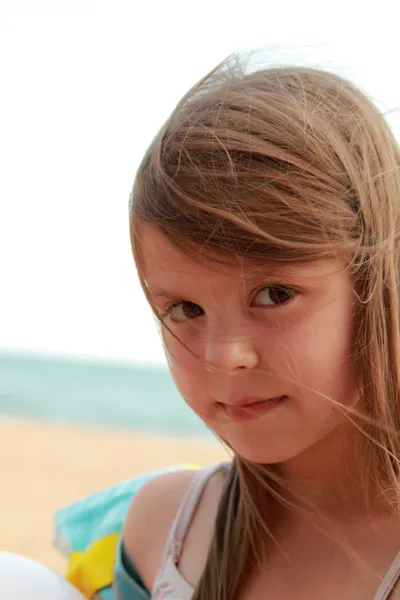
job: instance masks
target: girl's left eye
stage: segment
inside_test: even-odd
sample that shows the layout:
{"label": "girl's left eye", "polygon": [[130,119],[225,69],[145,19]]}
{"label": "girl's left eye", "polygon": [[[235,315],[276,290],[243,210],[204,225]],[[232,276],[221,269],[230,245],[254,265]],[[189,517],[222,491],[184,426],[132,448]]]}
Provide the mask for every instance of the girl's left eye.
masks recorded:
{"label": "girl's left eye", "polygon": [[293,298],[296,294],[295,290],[284,286],[264,286],[256,295],[253,302],[256,306],[276,306],[280,305],[285,304]]}

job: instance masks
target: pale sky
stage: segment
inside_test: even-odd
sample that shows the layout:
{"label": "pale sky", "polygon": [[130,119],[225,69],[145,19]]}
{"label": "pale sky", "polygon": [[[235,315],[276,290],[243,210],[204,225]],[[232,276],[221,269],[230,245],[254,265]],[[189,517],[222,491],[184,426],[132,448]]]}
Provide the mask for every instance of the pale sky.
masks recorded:
{"label": "pale sky", "polygon": [[337,70],[361,85],[383,109],[399,109],[390,119],[398,134],[400,130],[399,34],[397,0],[382,0],[367,7],[365,1],[336,0],[330,4],[321,0],[252,1],[214,0],[191,1],[57,0],[0,0],[0,350],[17,350],[109,358],[146,362],[165,362],[156,328],[138,285],[129,248],[127,205],[135,170],[149,142],[182,94],[227,54],[236,48],[266,46],[276,52],[278,61],[285,55]]}

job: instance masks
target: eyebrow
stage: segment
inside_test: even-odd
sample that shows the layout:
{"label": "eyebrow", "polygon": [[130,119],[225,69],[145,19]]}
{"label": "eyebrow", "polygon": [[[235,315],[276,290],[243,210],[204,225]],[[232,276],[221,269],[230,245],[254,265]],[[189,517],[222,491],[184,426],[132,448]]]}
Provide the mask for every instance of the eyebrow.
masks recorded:
{"label": "eyebrow", "polygon": [[[157,285],[148,285],[147,288],[148,293],[154,298],[161,298],[159,297],[169,298],[186,297],[190,295],[190,292],[185,291],[184,293],[177,290],[171,291]],[[277,269],[276,273],[263,274],[261,273],[254,273],[250,276],[245,279],[246,283],[250,286],[256,285],[257,283],[268,282],[268,278],[279,280]]]}
{"label": "eyebrow", "polygon": [[158,297],[164,297],[171,298],[176,296],[177,294],[167,290],[158,286],[148,286],[147,289],[150,295],[157,298]]}

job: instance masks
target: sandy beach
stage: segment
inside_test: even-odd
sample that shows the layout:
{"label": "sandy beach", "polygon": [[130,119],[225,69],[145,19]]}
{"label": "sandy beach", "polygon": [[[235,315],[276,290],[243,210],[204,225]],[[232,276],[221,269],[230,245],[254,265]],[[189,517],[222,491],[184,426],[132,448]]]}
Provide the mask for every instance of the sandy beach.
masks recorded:
{"label": "sandy beach", "polygon": [[207,465],[227,458],[226,450],[217,442],[193,438],[169,437],[156,434],[148,434],[131,431],[119,431],[102,428],[92,428],[2,417],[0,421],[0,470],[2,478],[0,500],[0,549],[20,553],[33,558],[60,572],[65,568],[65,560],[51,547],[52,533],[52,518],[55,511],[65,505],[105,487],[138,474],[166,466],[188,463]]}

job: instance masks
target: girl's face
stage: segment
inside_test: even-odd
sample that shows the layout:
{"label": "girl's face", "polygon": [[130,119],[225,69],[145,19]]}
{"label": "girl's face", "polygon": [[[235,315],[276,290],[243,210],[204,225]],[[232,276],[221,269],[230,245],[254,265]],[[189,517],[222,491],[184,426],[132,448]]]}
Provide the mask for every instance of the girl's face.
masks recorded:
{"label": "girl's face", "polygon": [[177,386],[191,408],[239,455],[248,460],[260,463],[280,463],[291,459],[313,446],[334,430],[344,420],[343,413],[331,400],[343,405],[353,404],[355,388],[350,358],[354,299],[350,276],[339,262],[331,260],[302,264],[243,267],[234,258],[228,266],[203,265],[176,250],[154,225],[142,225],[141,239],[142,265],[151,303],[163,322],[163,333],[170,369]]}

